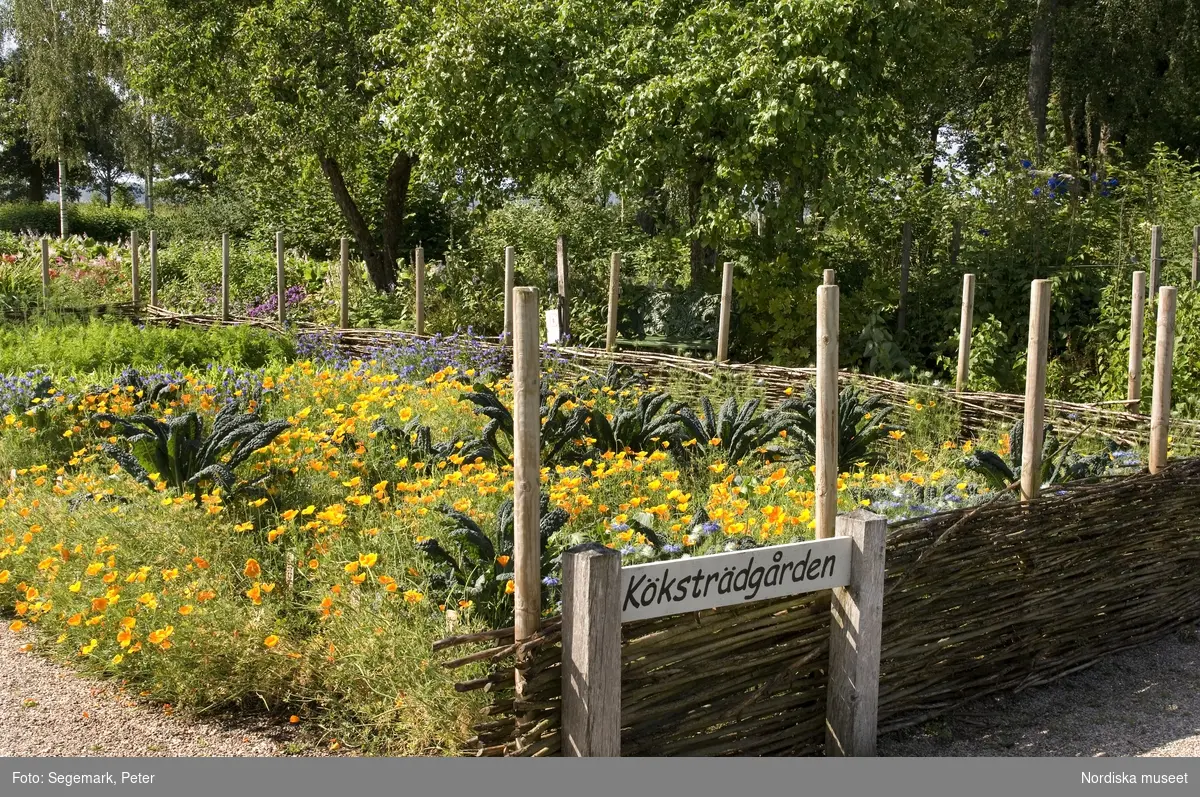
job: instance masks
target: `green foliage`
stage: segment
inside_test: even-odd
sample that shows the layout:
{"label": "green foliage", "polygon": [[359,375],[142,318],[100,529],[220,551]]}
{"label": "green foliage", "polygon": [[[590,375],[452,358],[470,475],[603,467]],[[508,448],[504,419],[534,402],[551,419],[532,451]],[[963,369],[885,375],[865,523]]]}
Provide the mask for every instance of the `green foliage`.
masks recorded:
{"label": "green foliage", "polygon": [[195,411],[159,420],[148,414],[132,415],[128,419],[109,413],[99,413],[92,418],[97,423],[106,422],[116,427],[129,445],[129,450],[107,442],[101,444],[104,452],[136,481],[149,489],[154,489],[154,478],[160,478],[179,493],[193,489],[197,505],[201,502],[200,488],[206,484],[221,488],[227,496],[264,484],[273,474],[268,474],[250,483],[239,481],[236,470],[256,452],[270,445],[290,424],[285,420],[263,422],[256,413],[240,414],[236,403],[230,402],[215,415],[210,434],[205,434],[203,422]]}
{"label": "green foliage", "polygon": [[[1109,440],[1103,450],[1089,455],[1080,455],[1072,450],[1079,435],[1073,437],[1065,443],[1061,443],[1052,425],[1046,425],[1044,431],[1039,486],[1053,485],[1100,476],[1109,468],[1116,445]],[[989,487],[996,492],[1015,488],[1021,481],[1023,446],[1023,421],[1017,421],[1010,433],[1010,449],[1007,461],[998,453],[984,449],[976,449],[964,462],[965,467],[984,477]]]}
{"label": "green foliage", "polygon": [[[144,237],[151,226],[144,211],[137,209],[126,209],[95,204],[71,204],[68,209],[68,228],[71,233],[104,242],[115,242],[128,239],[130,232],[136,228]],[[0,204],[0,230],[16,234],[48,235],[57,236],[59,229],[59,209],[57,203],[38,203],[18,202]]]}
{"label": "green foliage", "polygon": [[[458,606],[458,601],[473,601],[475,613],[486,621],[489,628],[501,628],[512,623],[513,601],[506,589],[514,577],[514,503],[510,498],[498,508],[495,532],[490,535],[471,517],[448,506],[437,507],[447,520],[444,526],[445,545],[438,538],[428,537],[417,543],[418,548],[436,568],[427,578],[439,602],[448,607]],[[543,493],[540,499],[539,541],[542,560],[540,574],[544,580],[541,592],[543,609],[552,607],[557,599],[558,580],[551,577],[558,567],[560,552],[552,540],[570,518],[562,508],[549,509],[549,497]]]}
{"label": "green foliage", "polygon": [[143,329],[127,322],[95,320],[83,325],[60,323],[51,318],[27,325],[0,329],[0,372],[23,372],[33,366],[58,372],[120,370],[128,366],[173,368],[203,367],[210,363],[257,368],[269,362],[288,361],[294,357],[294,346],[290,341],[266,331],[247,327],[216,330],[188,327],[173,329],[162,326],[149,326]]}
{"label": "green foliage", "polygon": [[[881,396],[868,394],[854,386],[840,389],[838,404],[837,446],[839,471],[850,471],[859,461],[872,465],[879,463],[883,455],[880,446],[890,433],[899,429],[886,422],[894,409]],[[802,398],[788,399],[779,406],[778,411],[786,420],[793,453],[803,461],[815,463],[817,446],[816,437],[817,410],[814,385],[809,384]]]}

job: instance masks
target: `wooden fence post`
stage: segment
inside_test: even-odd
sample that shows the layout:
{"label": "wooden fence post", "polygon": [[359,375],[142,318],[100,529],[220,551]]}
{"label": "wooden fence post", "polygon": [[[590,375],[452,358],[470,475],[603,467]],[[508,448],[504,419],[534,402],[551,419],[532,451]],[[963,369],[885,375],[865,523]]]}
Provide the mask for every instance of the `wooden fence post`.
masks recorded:
{"label": "wooden fence post", "polygon": [[515,247],[506,245],[504,253],[505,270],[504,275],[504,324],[503,331],[507,340],[511,343],[513,332],[513,290],[515,286]]}
{"label": "wooden fence post", "polygon": [[1136,270],[1133,274],[1131,300],[1130,327],[1130,346],[1128,364],[1127,410],[1135,412],[1140,409],[1142,361],[1143,362],[1145,306],[1146,294],[1146,272]]}
{"label": "wooden fence post", "polygon": [[566,249],[566,237],[561,235],[557,239],[557,283],[558,305],[560,324],[560,340],[569,340],[570,334],[570,302],[569,279],[569,268]]}
{"label": "wooden fence post", "polygon": [[221,288],[221,318],[223,322],[227,322],[231,319],[230,310],[230,257],[229,234],[225,232],[222,236]]}
{"label": "wooden fence post", "polygon": [[1171,405],[1172,376],[1177,288],[1163,285],[1159,292],[1152,405],[1151,432],[1149,459],[1149,471],[1155,474],[1167,464],[1169,422]]}
{"label": "wooden fence post", "polygon": [[827,756],[875,756],[876,748],[887,522],[885,518],[862,508],[837,518],[837,535],[852,538],[850,583],[832,590],[829,660],[829,680],[827,692],[825,752]]}
{"label": "wooden fence post", "polygon": [[904,222],[902,233],[902,246],[900,260],[899,298],[897,307],[896,324],[896,335],[899,336],[904,332],[906,324],[907,300],[912,242],[912,227],[911,222]]}
{"label": "wooden fence post", "polygon": [[1162,259],[1163,229],[1161,225],[1153,225],[1151,233],[1151,255],[1150,289],[1149,293],[1152,303],[1157,296],[1161,281],[1163,257]]}
{"label": "wooden fence post", "polygon": [[348,329],[349,325],[349,239],[343,236],[340,240],[340,309],[339,320],[341,329]]}
{"label": "wooden fence post", "polygon": [[132,302],[135,308],[140,302],[140,273],[139,250],[139,239],[137,230],[131,230],[131,237],[130,245],[131,253],[131,270]]}
{"label": "wooden fence post", "polygon": [[1200,225],[1195,225],[1193,232],[1193,257],[1191,277],[1191,283],[1194,287],[1200,280]]}
{"label": "wooden fence post", "polygon": [[834,537],[837,512],[838,447],[839,288],[835,285],[828,286],[824,285],[817,288],[816,374],[815,378],[816,400],[816,438],[815,507],[816,539]]}
{"label": "wooden fence post", "polygon": [[44,303],[48,308],[50,293],[50,284],[51,282],[49,260],[49,237],[43,236],[41,240],[41,268],[42,294]]}
{"label": "wooden fence post", "polygon": [[1028,500],[1038,496],[1041,486],[1041,473],[1049,325],[1049,317],[1051,302],[1051,285],[1048,279],[1039,279],[1032,282],[1028,339],[1026,387],[1022,444],[1021,487],[1022,500]]}
{"label": "wooden fence post", "polygon": [[956,268],[959,254],[961,247],[961,240],[962,222],[959,220],[954,220],[952,227],[952,233],[949,251],[949,264],[952,271]]}
{"label": "wooden fence post", "polygon": [[284,236],[283,231],[276,232],[277,278],[277,287],[278,321],[281,326],[286,323],[286,278],[285,269]]}
{"label": "wooden fence post", "polygon": [[539,527],[540,497],[540,339],[538,289],[531,287],[514,288],[514,314],[513,372],[514,410],[514,566],[515,638],[518,642],[531,636],[539,628],[541,608],[541,560]]}
{"label": "wooden fence post", "polygon": [[425,318],[424,311],[424,295],[425,261],[423,246],[419,246],[415,248],[414,259],[414,291],[415,313],[415,330],[417,335],[423,335]]}
{"label": "wooden fence post", "polygon": [[728,360],[732,298],[733,294],[733,262],[725,262],[723,268],[717,348],[716,362],[724,362]]}
{"label": "wooden fence post", "polygon": [[149,234],[150,278],[150,307],[158,307],[157,242],[155,230],[151,230]]}
{"label": "wooden fence post", "polygon": [[619,312],[620,280],[620,273],[622,258],[620,252],[613,252],[611,256],[609,288],[606,345],[606,350],[611,352],[616,350]]}
{"label": "wooden fence post", "polygon": [[833,269],[825,269],[823,272],[823,285],[836,285],[836,271]]}
{"label": "wooden fence post", "polygon": [[975,274],[964,274],[963,281],[962,302],[960,320],[960,333],[956,387],[956,391],[960,393],[966,390],[969,379],[969,362],[973,324],[973,309],[975,289]]}
{"label": "wooden fence post", "polygon": [[598,543],[588,543],[567,549],[563,554],[562,659],[562,753],[568,757],[616,757],[620,755],[621,701],[621,636],[620,553]]}

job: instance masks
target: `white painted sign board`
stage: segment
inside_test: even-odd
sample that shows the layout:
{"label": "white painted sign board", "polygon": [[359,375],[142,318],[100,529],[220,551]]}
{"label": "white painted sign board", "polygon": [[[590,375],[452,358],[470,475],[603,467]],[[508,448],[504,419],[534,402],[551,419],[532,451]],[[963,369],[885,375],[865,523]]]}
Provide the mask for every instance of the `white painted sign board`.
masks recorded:
{"label": "white painted sign board", "polygon": [[840,536],[832,538],[625,567],[621,567],[622,622],[637,620],[777,598],[848,585],[850,577],[852,538]]}
{"label": "white painted sign board", "polygon": [[557,308],[545,311],[546,335],[546,342],[549,344],[555,344],[559,342],[561,336],[559,318],[559,312]]}

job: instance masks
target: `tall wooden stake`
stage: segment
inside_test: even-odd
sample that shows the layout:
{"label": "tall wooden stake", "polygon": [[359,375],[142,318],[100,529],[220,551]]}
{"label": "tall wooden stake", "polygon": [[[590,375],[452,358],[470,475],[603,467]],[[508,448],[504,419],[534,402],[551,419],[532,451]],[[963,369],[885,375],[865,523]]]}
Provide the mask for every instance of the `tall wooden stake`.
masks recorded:
{"label": "tall wooden stake", "polygon": [[620,280],[620,273],[622,258],[620,252],[613,252],[611,256],[610,267],[606,345],[606,350],[611,352],[616,350],[619,312]]}
{"label": "tall wooden stake", "polygon": [[837,511],[838,444],[839,287],[822,285],[817,290],[816,374],[815,378],[816,400],[816,436],[815,509],[816,539],[822,539],[834,536]]}
{"label": "tall wooden stake", "polygon": [[514,288],[513,390],[514,394],[514,535],[515,640],[521,641],[537,631],[540,621],[541,597],[541,558],[539,528],[540,496],[540,333],[538,292],[534,287]]}
{"label": "tall wooden stake", "polygon": [[825,269],[823,272],[823,285],[836,285],[836,271],[833,269]]}
{"label": "tall wooden stake", "polygon": [[231,319],[230,308],[230,243],[228,233],[223,233],[222,238],[221,284],[221,317],[223,322],[227,322]]}
{"label": "tall wooden stake", "polygon": [[899,296],[896,319],[897,326],[896,331],[897,337],[904,332],[906,324],[908,283],[909,285],[911,250],[912,246],[912,227],[911,222],[904,222],[902,233],[902,246],[900,258],[900,269]]}
{"label": "tall wooden stake", "polygon": [[155,230],[151,230],[149,234],[150,274],[150,307],[158,307],[157,243]]}
{"label": "tall wooden stake", "polygon": [[45,306],[48,306],[50,293],[50,286],[51,280],[49,260],[49,237],[43,236],[41,240],[41,266],[42,294]]}
{"label": "tall wooden stake", "polygon": [[515,247],[506,245],[504,255],[505,268],[504,275],[504,334],[507,340],[511,342],[513,331],[513,290],[515,286]]}
{"label": "tall wooden stake", "polygon": [[425,322],[424,303],[425,261],[423,247],[419,246],[415,248],[414,259],[414,290],[415,312],[415,330],[418,335],[423,335]]}
{"label": "tall wooden stake", "polygon": [[733,296],[733,262],[725,262],[723,268],[717,348],[716,362],[724,362],[728,361],[731,313],[731,308]]}
{"label": "tall wooden stake", "polygon": [[1143,357],[1146,290],[1146,271],[1137,271],[1133,273],[1131,299],[1130,328],[1130,346],[1128,362],[1128,383],[1127,390],[1128,410],[1135,412],[1139,411],[1141,396],[1141,380]]}
{"label": "tall wooden stake", "polygon": [[1161,281],[1163,259],[1162,255],[1163,229],[1161,225],[1153,225],[1151,233],[1151,248],[1150,297],[1152,301],[1157,297]]}
{"label": "tall wooden stake", "polygon": [[1191,282],[1194,287],[1200,280],[1200,225],[1194,226],[1193,237],[1193,257],[1191,277]]}
{"label": "tall wooden stake", "polygon": [[132,230],[130,246],[131,252],[131,273],[132,295],[132,302],[135,307],[140,303],[140,273],[139,250],[139,242],[137,230]]}
{"label": "tall wooden stake", "polygon": [[1023,430],[1021,477],[1021,492],[1023,501],[1034,498],[1040,493],[1047,360],[1048,352],[1049,318],[1051,302],[1051,285],[1048,279],[1039,279],[1032,282],[1028,340],[1025,406]]}
{"label": "tall wooden stake", "polygon": [[870,757],[876,755],[876,747],[887,522],[885,518],[861,509],[837,518],[837,535],[852,537],[850,584],[832,590],[828,689],[826,694],[826,756]]}
{"label": "tall wooden stake", "polygon": [[562,755],[570,757],[616,757],[620,755],[621,701],[621,632],[620,553],[598,543],[589,543],[567,549],[562,558],[563,583],[562,632]]}
{"label": "tall wooden stake", "polygon": [[962,302],[960,320],[960,333],[956,387],[956,391],[961,393],[966,390],[969,379],[969,362],[973,324],[973,309],[975,289],[975,274],[964,274],[963,281]]}
{"label": "tall wooden stake", "polygon": [[1156,473],[1166,465],[1168,453],[1168,440],[1171,399],[1177,288],[1163,285],[1159,292],[1156,338],[1149,462],[1150,473]]}
{"label": "tall wooden stake", "polygon": [[349,239],[343,236],[340,240],[340,309],[339,320],[341,329],[348,329],[350,325],[349,318]]}
{"label": "tall wooden stake", "polygon": [[277,278],[277,289],[278,321],[281,326],[286,323],[286,283],[284,241],[284,234],[281,230],[276,232]]}
{"label": "tall wooden stake", "polygon": [[569,268],[566,249],[566,237],[561,235],[557,239],[557,281],[558,303],[560,323],[560,340],[570,340],[570,302],[569,279]]}

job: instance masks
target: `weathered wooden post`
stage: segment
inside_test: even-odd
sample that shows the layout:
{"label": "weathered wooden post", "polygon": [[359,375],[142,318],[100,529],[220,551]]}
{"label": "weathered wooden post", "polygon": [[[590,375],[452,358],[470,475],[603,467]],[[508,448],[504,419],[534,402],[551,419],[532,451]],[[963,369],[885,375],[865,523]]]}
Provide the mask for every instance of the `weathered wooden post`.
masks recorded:
{"label": "weathered wooden post", "polygon": [[156,230],[151,230],[149,236],[150,274],[150,307],[158,307],[158,298],[157,247]]}
{"label": "weathered wooden post", "polygon": [[725,262],[723,268],[718,334],[716,361],[725,363],[728,359],[732,299],[733,297],[733,262]]}
{"label": "weathered wooden post", "polygon": [[227,322],[231,319],[230,310],[230,247],[229,234],[225,232],[222,236],[221,286],[221,295],[220,304],[221,318],[223,322]]}
{"label": "weathered wooden post", "polygon": [[621,558],[619,552],[598,543],[588,543],[568,549],[563,555],[562,658],[562,753],[569,757],[615,757],[620,755],[621,703]]}
{"label": "weathered wooden post", "polygon": [[570,328],[570,302],[569,279],[569,268],[566,249],[566,236],[560,235],[557,239],[557,281],[558,309],[560,321],[560,339],[564,339],[569,341],[571,333]]}
{"label": "weathered wooden post", "polygon": [[611,256],[610,269],[606,345],[606,350],[611,352],[616,350],[618,321],[619,315],[620,273],[622,260],[620,252],[613,252]]}
{"label": "weathered wooden post", "polygon": [[824,285],[817,288],[816,373],[815,377],[816,405],[815,522],[817,540],[834,536],[838,496],[838,395],[839,323],[839,289],[837,285],[828,286]]}
{"label": "weathered wooden post", "polygon": [[540,373],[539,306],[537,289],[532,287],[514,288],[513,304],[514,308],[513,375],[514,407],[514,565],[515,639],[519,641],[527,638],[539,629],[541,608],[541,558],[539,528],[540,496]]}
{"label": "weathered wooden post", "polygon": [[348,329],[350,325],[349,318],[349,239],[343,236],[340,240],[340,308],[339,321],[341,329]]}
{"label": "weathered wooden post", "polygon": [[1193,232],[1193,257],[1191,277],[1191,283],[1194,287],[1200,280],[1200,225],[1195,225]]}
{"label": "weathered wooden post", "polygon": [[952,227],[952,232],[949,253],[949,264],[951,271],[956,268],[961,245],[962,222],[959,220],[954,220]]}
{"label": "weathered wooden post", "polygon": [[850,537],[852,541],[849,585],[832,590],[825,752],[827,756],[875,756],[876,746],[887,521],[863,508],[837,518],[837,535]]}
{"label": "weathered wooden post", "polygon": [[1133,273],[1132,285],[1130,323],[1130,345],[1128,367],[1127,409],[1136,413],[1140,407],[1141,389],[1141,378],[1144,342],[1144,326],[1146,291],[1146,272],[1137,271]]}
{"label": "weathered wooden post", "polygon": [[836,285],[836,271],[833,269],[825,269],[823,272],[823,285]]}
{"label": "weathered wooden post", "polygon": [[1149,461],[1149,471],[1155,474],[1166,466],[1168,451],[1168,439],[1171,402],[1172,376],[1177,288],[1163,285],[1159,292],[1156,338]]}
{"label": "weathered wooden post", "polygon": [[1032,282],[1027,357],[1027,367],[1022,449],[1021,482],[1022,500],[1028,500],[1037,497],[1040,492],[1045,398],[1050,308],[1051,304],[1051,285],[1048,279],[1039,279]]}
{"label": "weathered wooden post", "polygon": [[415,330],[418,335],[423,335],[425,322],[424,303],[425,261],[423,246],[419,246],[415,248],[414,259],[414,291],[415,313]]}
{"label": "weathered wooden post", "polygon": [[135,310],[140,302],[140,278],[139,245],[138,234],[136,230],[132,230],[130,246],[131,254],[131,272],[132,300]]}
{"label": "weathered wooden post", "polygon": [[285,269],[284,236],[283,231],[276,232],[277,278],[277,287],[278,321],[281,326],[286,323],[286,278]]}
{"label": "weathered wooden post", "polygon": [[505,268],[504,275],[504,325],[503,330],[505,338],[511,343],[513,332],[513,290],[515,286],[515,247],[506,245],[504,255]]}
{"label": "weathered wooden post", "polygon": [[897,307],[896,324],[896,333],[898,337],[904,332],[906,324],[908,284],[909,284],[911,251],[912,245],[912,227],[911,222],[904,222],[902,230],[902,244],[900,260],[899,298]]}
{"label": "weathered wooden post", "polygon": [[956,391],[960,393],[966,390],[969,379],[969,362],[973,324],[973,309],[975,289],[975,274],[964,274],[960,323],[960,334],[956,386]]}
{"label": "weathered wooden post", "polygon": [[1163,229],[1161,225],[1153,225],[1151,233],[1151,248],[1150,297],[1152,302],[1157,296],[1161,281],[1163,259],[1162,255]]}
{"label": "weathered wooden post", "polygon": [[41,240],[41,269],[42,295],[45,305],[48,306],[50,294],[50,285],[51,281],[49,259],[49,237],[43,236]]}

